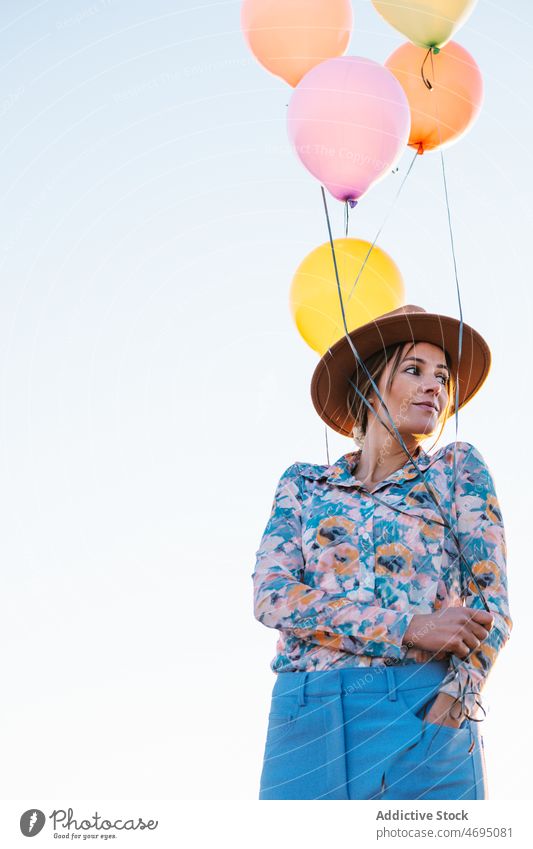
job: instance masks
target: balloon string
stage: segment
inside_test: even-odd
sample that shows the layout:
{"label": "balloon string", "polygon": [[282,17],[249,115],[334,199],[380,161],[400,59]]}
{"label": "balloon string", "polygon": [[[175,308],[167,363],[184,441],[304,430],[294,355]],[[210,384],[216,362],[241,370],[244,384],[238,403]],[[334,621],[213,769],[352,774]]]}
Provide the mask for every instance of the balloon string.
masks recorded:
{"label": "balloon string", "polygon": [[418,150],[417,150],[401,183],[385,217],[368,251],[350,292],[347,298],[348,303],[354,291],[358,281],[362,273],[372,251],[398,199],[404,185],[413,167],[418,155]]}
{"label": "balloon string", "polygon": [[429,56],[431,55],[432,69],[433,71],[433,59],[432,48],[430,47],[426,54],[420,69],[422,79],[425,85],[429,90],[434,89],[430,81],[424,74],[424,67]]}
{"label": "balloon string", "polygon": [[394,430],[393,434],[385,423],[357,386],[349,379],[350,383],[367,407],[386,429],[400,444],[432,499],[450,531],[452,538],[457,546],[459,555],[467,567],[477,590],[487,611],[491,612],[470,565],[465,558],[456,535],[451,527],[436,495],[425,479],[395,424],[376,384],[370,372],[360,356],[350,336],[347,325],[341,289],[328,209],[324,188],[321,186],[323,200],[332,255],[344,329],[346,339],[358,363],[365,373]]}
{"label": "balloon string", "polygon": [[344,208],[344,214],[345,234],[345,238],[349,237],[348,236],[349,220],[349,206],[347,201],[345,201]]}
{"label": "balloon string", "polygon": [[[455,384],[455,440],[453,456],[453,465],[452,482],[455,489],[456,483],[456,447],[458,435],[459,379],[459,372],[462,350],[463,326],[463,316],[462,305],[454,241],[453,229],[452,225],[444,157],[442,149],[442,138],[438,108],[438,99],[435,91],[435,110],[437,122],[437,129],[439,137],[439,151],[440,155],[446,205],[449,234],[452,254],[460,320],[459,333],[457,370]],[[431,54],[431,62],[433,78],[436,82],[436,79],[433,58],[433,54]]]}
{"label": "balloon string", "polygon": [[[381,395],[380,391],[366,365],[362,360],[349,334],[340,284],[334,244],[332,234],[330,220],[324,188],[321,185],[321,189],[326,216],[329,238],[333,261],[344,329],[346,339],[356,359],[366,374],[394,430],[395,438],[397,438],[413,464],[419,476],[420,471],[396,426]],[[390,432],[387,427],[372,406],[353,383],[350,379],[349,381],[361,397],[367,406],[383,425]]]}

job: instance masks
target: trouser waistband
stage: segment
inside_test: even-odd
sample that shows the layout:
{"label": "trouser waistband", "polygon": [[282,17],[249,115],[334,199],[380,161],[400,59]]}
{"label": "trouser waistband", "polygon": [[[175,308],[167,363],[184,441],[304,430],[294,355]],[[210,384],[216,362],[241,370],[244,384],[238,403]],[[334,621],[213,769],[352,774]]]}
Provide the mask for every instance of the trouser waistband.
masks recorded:
{"label": "trouser waistband", "polygon": [[273,696],[292,694],[298,694],[298,702],[301,706],[306,703],[306,697],[337,695],[353,695],[360,691],[382,693],[386,693],[389,700],[396,701],[398,689],[412,689],[436,686],[444,679],[449,667],[448,661],[443,660],[434,660],[423,663],[414,663],[394,666],[384,665],[368,667],[355,667],[332,670],[278,673],[273,690]]}

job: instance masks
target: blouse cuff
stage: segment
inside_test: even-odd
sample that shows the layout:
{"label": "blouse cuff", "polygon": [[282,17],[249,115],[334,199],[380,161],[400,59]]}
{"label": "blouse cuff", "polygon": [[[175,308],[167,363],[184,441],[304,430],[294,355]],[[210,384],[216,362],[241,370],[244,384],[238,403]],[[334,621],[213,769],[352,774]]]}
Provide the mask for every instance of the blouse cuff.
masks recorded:
{"label": "blouse cuff", "polygon": [[[472,718],[475,714],[475,710],[476,706],[481,704],[481,696],[479,684],[474,681],[467,666],[463,664],[454,654],[450,659],[450,669],[443,680],[438,692],[442,692],[454,697],[456,701],[452,705],[450,709],[452,716],[456,718],[464,717],[468,719]],[[460,714],[458,705],[460,705]]]}

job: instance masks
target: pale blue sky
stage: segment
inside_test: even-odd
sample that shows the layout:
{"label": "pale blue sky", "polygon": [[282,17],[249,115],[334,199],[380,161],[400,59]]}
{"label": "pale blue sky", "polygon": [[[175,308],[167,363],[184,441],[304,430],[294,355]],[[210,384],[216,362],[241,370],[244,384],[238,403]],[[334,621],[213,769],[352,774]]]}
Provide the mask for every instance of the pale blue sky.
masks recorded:
{"label": "pale blue sky", "polygon": [[[291,88],[256,64],[241,35],[239,2],[206,3],[79,0],[2,3],[1,179],[0,306],[1,386],[1,474],[4,679],[15,698],[4,700],[4,759],[0,798],[53,797],[143,797],[256,798],[273,673],[269,669],[277,635],[252,620],[251,570],[279,474],[294,460],[326,462],[324,427],[311,404],[308,386],[318,357],[299,337],[287,307],[291,277],[305,254],[328,239],[319,185],[294,157],[284,122]],[[524,798],[519,767],[527,762],[509,715],[528,694],[515,686],[526,662],[530,554],[525,531],[530,523],[529,471],[531,295],[531,42],[533,14],[527,0],[481,1],[456,39],[474,55],[485,80],[485,102],[472,132],[445,153],[465,321],[474,324],[491,344],[494,366],[482,391],[460,414],[459,437],[478,446],[493,472],[506,524],[514,633],[486,690],[492,713],[485,725],[492,798]],[[430,153],[419,158],[379,242],[400,265],[410,303],[458,316],[439,157]],[[383,61],[404,40],[379,17],[368,0],[357,0],[349,53]],[[373,239],[412,157],[409,149],[392,175],[375,187],[350,215],[350,236]],[[330,431],[330,460],[352,449],[354,443]],[[329,198],[335,236],[343,235],[343,205]],[[212,752],[209,781],[205,780],[204,750]],[[442,437],[449,442],[456,435],[451,421]],[[187,780],[175,764],[187,764]]]}

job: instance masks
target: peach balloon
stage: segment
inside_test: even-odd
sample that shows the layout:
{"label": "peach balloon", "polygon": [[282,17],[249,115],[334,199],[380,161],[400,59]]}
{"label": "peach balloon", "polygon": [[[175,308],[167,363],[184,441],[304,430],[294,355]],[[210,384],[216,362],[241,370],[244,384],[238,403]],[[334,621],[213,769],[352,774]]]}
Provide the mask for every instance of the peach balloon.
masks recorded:
{"label": "peach balloon", "polygon": [[260,63],[268,70],[285,80],[294,87],[309,70],[326,59],[343,55],[348,47],[353,23],[351,0],[244,0],[241,9],[241,24],[245,39],[250,49]]}
{"label": "peach balloon", "polygon": [[[392,72],[403,88],[408,100],[411,114],[411,127],[408,145],[418,149],[419,153],[449,145],[456,141],[468,131],[479,114],[483,98],[483,79],[478,66],[470,53],[456,42],[451,41],[436,54],[426,58],[428,50],[407,42],[392,53],[384,64]],[[425,59],[424,74],[431,84],[431,89],[427,87],[422,76],[421,67]]]}

